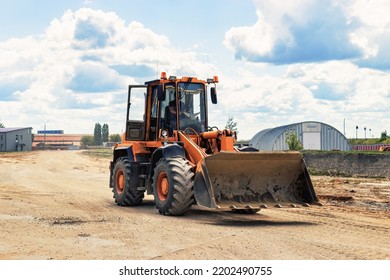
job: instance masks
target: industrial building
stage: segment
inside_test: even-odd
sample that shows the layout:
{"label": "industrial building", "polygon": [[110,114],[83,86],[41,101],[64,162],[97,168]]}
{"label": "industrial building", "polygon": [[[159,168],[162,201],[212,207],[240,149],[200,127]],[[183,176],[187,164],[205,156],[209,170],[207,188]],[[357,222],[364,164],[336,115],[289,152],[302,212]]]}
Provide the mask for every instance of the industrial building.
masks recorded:
{"label": "industrial building", "polygon": [[291,124],[274,128],[266,129],[259,132],[250,140],[249,145],[259,150],[289,150],[286,140],[289,133],[295,133],[298,139],[302,144],[305,150],[326,150],[328,151],[333,150],[348,151],[352,150],[351,144],[343,134],[335,128],[325,123],[310,121],[312,122],[304,122]]}
{"label": "industrial building", "polygon": [[34,135],[33,149],[52,149],[59,150],[57,149],[68,150],[76,150],[80,149],[81,145],[81,139],[83,135],[79,134],[63,134],[63,131],[59,132],[52,130],[54,131],[46,131],[49,133],[44,133],[45,131],[38,131],[38,133]]}
{"label": "industrial building", "polygon": [[8,128],[0,128],[0,152],[21,151],[32,151],[32,127],[10,127]]}

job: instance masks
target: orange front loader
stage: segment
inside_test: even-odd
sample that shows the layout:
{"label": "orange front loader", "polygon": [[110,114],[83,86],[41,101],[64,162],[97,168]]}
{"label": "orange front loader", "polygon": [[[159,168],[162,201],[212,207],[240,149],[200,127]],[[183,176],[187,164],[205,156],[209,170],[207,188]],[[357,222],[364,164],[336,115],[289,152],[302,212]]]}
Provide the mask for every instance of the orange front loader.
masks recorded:
{"label": "orange front loader", "polygon": [[[164,215],[181,215],[188,211],[193,203],[212,209],[237,211],[247,213],[254,213],[271,205],[279,207],[286,205],[295,206],[319,203],[302,157],[299,152],[262,152],[250,147],[242,150],[235,147],[236,131],[221,130],[208,124],[208,86],[212,103],[217,103],[216,87],[217,77],[205,81],[192,77],[169,77],[163,72],[160,79],[147,82],[143,85],[130,85],[128,93],[126,131],[122,137],[122,143],[115,146],[113,150],[113,159],[110,165],[110,184],[117,204],[123,206],[133,206],[141,203],[145,193],[154,195],[154,203],[159,212]],[[132,112],[141,109],[130,105],[132,100],[142,100],[131,94],[139,89],[143,90],[141,98],[144,102],[143,119],[135,120],[131,118]]]}

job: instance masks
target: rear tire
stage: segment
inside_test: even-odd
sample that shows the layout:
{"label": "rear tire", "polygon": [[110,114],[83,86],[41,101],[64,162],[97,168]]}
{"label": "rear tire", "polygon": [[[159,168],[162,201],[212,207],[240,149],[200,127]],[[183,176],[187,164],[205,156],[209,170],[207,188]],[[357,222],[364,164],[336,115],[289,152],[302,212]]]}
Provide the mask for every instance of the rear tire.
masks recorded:
{"label": "rear tire", "polygon": [[194,174],[188,161],[188,160],[181,158],[172,158],[168,159],[161,159],[157,164],[154,170],[153,185],[154,201],[157,209],[160,214],[165,215],[179,216],[185,214],[190,209],[193,202],[193,196]]}
{"label": "rear tire", "polygon": [[132,164],[127,158],[119,158],[116,162],[112,174],[112,183],[111,187],[114,195],[115,202],[120,206],[133,206],[141,204],[144,197],[144,191],[139,191],[135,190],[139,184],[139,176],[133,171]]}

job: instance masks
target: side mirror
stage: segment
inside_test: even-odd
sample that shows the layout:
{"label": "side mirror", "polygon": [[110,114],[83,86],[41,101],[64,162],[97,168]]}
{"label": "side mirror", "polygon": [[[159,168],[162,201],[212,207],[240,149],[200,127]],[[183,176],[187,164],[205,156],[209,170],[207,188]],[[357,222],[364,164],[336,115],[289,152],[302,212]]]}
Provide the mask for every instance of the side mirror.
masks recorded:
{"label": "side mirror", "polygon": [[162,84],[158,85],[157,90],[158,100],[161,101],[165,101],[166,97],[166,95],[162,85],[160,85]]}
{"label": "side mirror", "polygon": [[215,87],[211,87],[213,88],[210,88],[211,100],[213,104],[217,104],[217,92]]}

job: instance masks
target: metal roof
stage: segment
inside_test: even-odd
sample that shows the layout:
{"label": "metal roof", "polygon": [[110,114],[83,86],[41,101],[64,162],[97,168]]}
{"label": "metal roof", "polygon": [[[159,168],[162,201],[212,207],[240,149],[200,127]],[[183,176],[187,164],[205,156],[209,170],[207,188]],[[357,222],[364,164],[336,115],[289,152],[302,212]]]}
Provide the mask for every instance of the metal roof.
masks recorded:
{"label": "metal roof", "polygon": [[303,124],[308,123],[316,123],[321,124],[321,149],[328,150],[334,149],[347,150],[351,150],[351,145],[343,134],[335,128],[327,124],[321,122],[315,121],[306,121],[298,123],[294,123],[278,127],[265,129],[257,133],[249,142],[250,146],[254,147],[260,150],[273,150],[288,149],[286,142],[286,133],[291,130],[295,132],[302,143],[302,128]]}
{"label": "metal roof", "polygon": [[0,128],[0,133],[3,133],[1,132],[5,133],[19,130],[28,129],[32,129],[32,127],[9,127],[5,128]]}
{"label": "metal roof", "polygon": [[256,134],[250,141],[249,144],[254,147],[261,147],[262,150],[273,150],[273,146],[276,138],[284,131],[290,126],[294,124],[289,124],[291,125],[279,126],[281,127],[271,128],[265,129]]}
{"label": "metal roof", "polygon": [[270,130],[272,129],[270,128],[266,129],[265,129],[259,132],[254,136],[253,137],[250,141],[251,146],[257,146],[259,143],[261,139],[264,135],[265,134]]}

